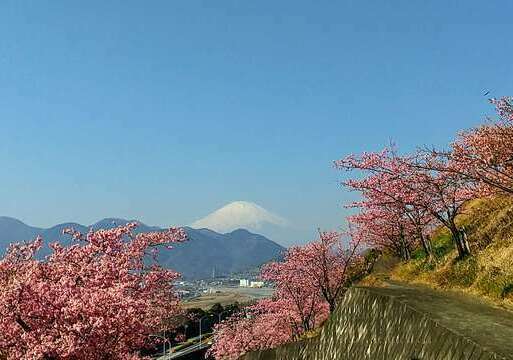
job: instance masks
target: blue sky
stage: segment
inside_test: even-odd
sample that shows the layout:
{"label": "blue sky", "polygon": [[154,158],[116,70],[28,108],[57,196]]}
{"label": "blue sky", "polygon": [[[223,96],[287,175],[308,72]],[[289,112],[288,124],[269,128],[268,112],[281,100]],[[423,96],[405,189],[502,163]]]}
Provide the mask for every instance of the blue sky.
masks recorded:
{"label": "blue sky", "polygon": [[175,1],[2,1],[0,3],[0,212],[42,227],[70,220],[88,224],[107,216],[134,218],[156,225],[186,224],[233,200],[250,200],[284,217],[304,233],[303,242],[319,226],[330,229],[344,223],[342,204],[350,198],[337,184],[342,175],[332,168],[331,161],[352,152],[379,149],[392,139],[405,151],[423,144],[445,145],[457,130],[477,124],[492,111],[482,94],[487,89],[495,96],[512,95],[513,53],[513,2],[507,1]]}

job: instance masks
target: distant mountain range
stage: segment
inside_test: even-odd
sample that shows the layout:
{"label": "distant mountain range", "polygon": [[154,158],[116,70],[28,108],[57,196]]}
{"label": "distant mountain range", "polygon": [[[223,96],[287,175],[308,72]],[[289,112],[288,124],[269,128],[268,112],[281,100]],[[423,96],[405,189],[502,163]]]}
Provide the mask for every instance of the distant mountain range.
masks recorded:
{"label": "distant mountain range", "polygon": [[[159,261],[161,265],[181,272],[184,278],[189,279],[207,278],[211,276],[213,271],[218,275],[240,272],[257,267],[271,260],[280,258],[285,248],[265,237],[242,229],[238,229],[225,233],[220,233],[207,229],[196,229],[185,227],[190,240],[184,243],[176,244],[172,250],[162,249],[159,256]],[[0,217],[0,254],[4,251],[11,242],[31,240],[38,235],[42,236],[46,244],[57,241],[67,245],[72,241],[69,235],[63,235],[61,230],[71,227],[86,234],[90,228],[97,229],[106,229],[125,224],[130,221],[125,219],[107,218],[89,226],[73,223],[64,223],[45,229],[30,226],[16,219],[8,217]],[[162,228],[147,225],[137,222],[140,224],[136,232],[160,231]],[[43,257],[51,252],[46,245],[40,252]]]}

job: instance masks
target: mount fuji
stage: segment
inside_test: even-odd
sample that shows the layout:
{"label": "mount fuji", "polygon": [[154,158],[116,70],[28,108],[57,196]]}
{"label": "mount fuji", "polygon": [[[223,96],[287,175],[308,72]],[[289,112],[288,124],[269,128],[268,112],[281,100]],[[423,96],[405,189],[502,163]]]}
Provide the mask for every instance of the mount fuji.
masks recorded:
{"label": "mount fuji", "polygon": [[240,229],[244,229],[261,234],[272,239],[279,244],[286,247],[304,240],[301,232],[299,232],[290,225],[289,221],[278,215],[252,202],[246,201],[234,201],[216,210],[204,217],[191,223],[189,226],[195,229],[209,229],[221,233],[228,233]]}
{"label": "mount fuji", "polygon": [[286,220],[268,211],[262,207],[254,203],[245,201],[236,201],[230,203],[215,211],[203,218],[193,222],[190,226],[194,228],[207,228],[214,231],[224,233],[232,231],[241,228],[249,230],[260,230],[264,227],[269,225],[280,226],[286,226]]}

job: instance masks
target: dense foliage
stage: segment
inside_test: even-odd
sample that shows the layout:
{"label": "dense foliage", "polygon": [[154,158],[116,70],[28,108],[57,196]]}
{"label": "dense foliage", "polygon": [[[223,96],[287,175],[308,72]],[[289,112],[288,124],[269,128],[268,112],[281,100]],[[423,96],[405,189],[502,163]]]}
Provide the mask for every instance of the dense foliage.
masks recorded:
{"label": "dense foliage", "polygon": [[369,269],[369,264],[360,254],[360,241],[352,239],[348,246],[344,247],[341,240],[341,234],[334,232],[320,232],[317,240],[303,246],[292,247],[286,253],[283,261],[267,264],[262,270],[261,276],[264,280],[274,283],[276,289],[273,298],[261,300],[241,313],[228,319],[216,327],[215,342],[210,352],[218,359],[235,359],[249,351],[270,348],[297,338],[321,324],[335,308],[337,302],[348,288]]}
{"label": "dense foliage", "polygon": [[513,97],[499,99],[491,99],[497,110],[498,119],[491,119],[486,123],[478,127],[460,133],[452,145],[452,152],[445,152],[434,151],[436,155],[448,158],[447,170],[463,177],[478,184],[483,188],[495,192],[499,191],[511,195],[513,194],[513,145]]}
{"label": "dense foliage", "polygon": [[132,231],[137,225],[133,223],[109,230],[90,231],[86,236],[72,230],[67,230],[77,242],[66,248],[57,243],[49,244],[53,252],[43,261],[36,259],[36,255],[42,244],[41,237],[29,243],[11,245],[6,255],[0,262],[0,346],[2,358],[10,359],[136,359],[140,349],[150,344],[149,334],[157,332],[163,320],[179,312],[178,303],[172,284],[180,275],[176,272],[147,264],[149,252],[155,254],[158,246],[186,240],[186,235],[182,229],[170,229],[165,232],[133,235]]}

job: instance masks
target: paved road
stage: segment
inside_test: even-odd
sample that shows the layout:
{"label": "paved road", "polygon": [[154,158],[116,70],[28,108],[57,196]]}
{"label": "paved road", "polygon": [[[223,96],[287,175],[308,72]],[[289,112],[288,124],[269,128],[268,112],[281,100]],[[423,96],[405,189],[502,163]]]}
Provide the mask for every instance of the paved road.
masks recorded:
{"label": "paved road", "polygon": [[208,338],[203,338],[202,342],[194,344],[181,350],[154,358],[156,360],[166,360],[177,359],[188,354],[207,348],[210,346],[209,341],[212,339]]}
{"label": "paved road", "polygon": [[472,340],[482,346],[507,357],[513,356],[513,313],[493,305],[479,298],[467,294],[448,291],[437,291],[421,286],[407,285],[390,281],[389,286],[382,288],[371,287],[366,289],[382,294],[391,296],[422,313],[429,314],[429,318],[452,331]]}
{"label": "paved road", "polygon": [[160,360],[167,360],[176,359],[196,351],[204,349],[211,346],[207,344],[203,342],[204,343],[199,343],[174,353],[158,358]]}

